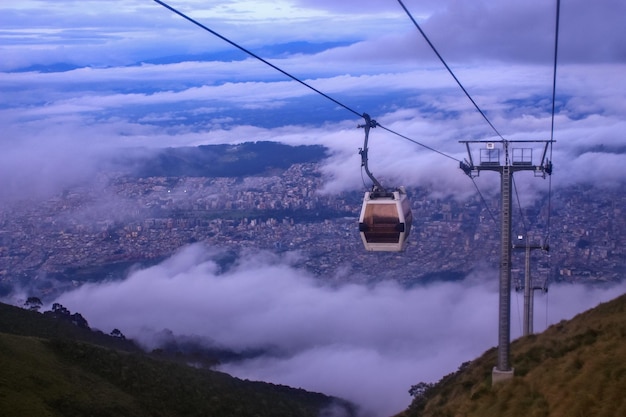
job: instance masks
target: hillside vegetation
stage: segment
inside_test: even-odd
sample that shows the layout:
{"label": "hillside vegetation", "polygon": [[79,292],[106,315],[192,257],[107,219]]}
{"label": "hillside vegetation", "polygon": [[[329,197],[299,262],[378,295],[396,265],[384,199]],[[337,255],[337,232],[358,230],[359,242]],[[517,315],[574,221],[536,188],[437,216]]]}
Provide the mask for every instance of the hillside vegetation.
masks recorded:
{"label": "hillside vegetation", "polygon": [[42,416],[70,417],[75,416],[138,416],[256,416],[319,416],[326,409],[341,407],[349,416],[354,414],[351,406],[340,400],[320,394],[278,385],[240,380],[223,373],[195,368],[171,361],[163,360],[145,355],[130,342],[85,329],[36,312],[0,304],[0,415],[5,417]]}
{"label": "hillside vegetation", "polygon": [[607,417],[626,416],[626,294],[579,315],[569,321],[563,321],[550,327],[543,333],[522,338],[513,342],[511,348],[512,363],[515,370],[515,378],[492,387],[491,373],[496,361],[496,350],[492,349],[476,360],[462,365],[459,371],[445,377],[436,384],[417,384],[413,388],[416,394],[412,405],[397,417],[469,417],[473,416],[480,417]]}

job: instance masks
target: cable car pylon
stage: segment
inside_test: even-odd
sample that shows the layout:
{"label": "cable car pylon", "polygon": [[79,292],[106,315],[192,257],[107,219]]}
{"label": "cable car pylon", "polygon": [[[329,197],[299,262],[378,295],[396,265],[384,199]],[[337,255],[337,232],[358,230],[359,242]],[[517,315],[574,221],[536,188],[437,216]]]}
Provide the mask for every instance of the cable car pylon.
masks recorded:
{"label": "cable car pylon", "polygon": [[[512,249],[525,250],[525,256],[524,285],[520,287],[524,290],[524,302],[523,325],[523,330],[522,335],[527,336],[533,334],[534,320],[534,292],[538,290],[543,292],[547,292],[547,288],[545,284],[542,286],[535,286],[533,284],[530,272],[530,258],[531,250],[535,250],[539,249],[546,252],[549,252],[550,248],[548,244],[531,244],[529,236],[518,235],[518,240],[525,240],[525,242],[515,243],[512,245]],[[518,291],[520,288],[516,288]]]}
{"label": "cable car pylon", "polygon": [[365,124],[357,126],[365,129],[364,147],[359,150],[361,157],[361,165],[373,184],[371,190],[365,193],[359,220],[359,230],[362,241],[366,250],[371,251],[403,251],[406,246],[412,223],[412,213],[405,189],[401,186],[392,191],[385,189],[369,170],[368,161],[368,143],[370,129],[377,127],[377,122],[364,112]]}
{"label": "cable car pylon", "polygon": [[[510,323],[511,301],[511,261],[512,243],[511,238],[512,198],[512,178],[515,171],[533,171],[535,176],[544,178],[552,173],[552,162],[546,158],[547,148],[555,141],[551,140],[539,141],[491,141],[480,140],[476,141],[459,141],[467,146],[468,158],[460,163],[460,168],[471,178],[478,176],[482,170],[499,172],[501,177],[501,247],[499,289],[498,361],[492,372],[492,384],[513,378],[515,372],[510,363]],[[510,145],[519,143],[541,143],[545,145],[539,164],[533,165],[532,148],[514,148]],[[477,143],[486,146],[480,149],[478,165],[474,163],[470,146]],[[501,162],[501,149],[504,155],[504,163]]]}

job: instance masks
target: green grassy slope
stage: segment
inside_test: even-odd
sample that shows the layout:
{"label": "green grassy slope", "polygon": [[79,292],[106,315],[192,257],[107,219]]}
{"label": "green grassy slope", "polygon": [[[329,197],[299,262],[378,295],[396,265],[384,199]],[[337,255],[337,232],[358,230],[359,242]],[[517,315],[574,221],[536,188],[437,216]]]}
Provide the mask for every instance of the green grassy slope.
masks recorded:
{"label": "green grassy slope", "polygon": [[72,365],[68,366],[41,339],[5,334],[0,334],[0,416],[25,416],[118,415],[139,416],[143,415],[139,404],[133,398],[98,376],[82,370],[80,367]]}
{"label": "green grassy slope", "polygon": [[[240,380],[223,373],[192,368],[181,364],[149,357],[136,349],[123,350],[100,346],[89,340],[89,330],[68,327],[71,323],[64,324],[41,314],[0,304],[0,416],[63,416],[213,416],[318,416],[325,407],[337,404],[345,406],[349,414],[354,412],[350,406],[339,400],[320,394],[278,385]],[[53,328],[58,327],[56,336]],[[12,330],[6,331],[9,324]]]}
{"label": "green grassy slope", "polygon": [[626,294],[618,298],[579,315],[569,321],[563,321],[550,327],[543,333],[522,338],[513,342],[511,347],[512,361],[516,376],[511,380],[491,387],[491,371],[497,360],[494,348],[453,374],[447,376],[426,391],[423,396],[417,396],[409,409],[399,415],[403,417],[423,416],[478,417],[504,416],[511,417],[583,417],[587,416],[600,417],[626,416]]}

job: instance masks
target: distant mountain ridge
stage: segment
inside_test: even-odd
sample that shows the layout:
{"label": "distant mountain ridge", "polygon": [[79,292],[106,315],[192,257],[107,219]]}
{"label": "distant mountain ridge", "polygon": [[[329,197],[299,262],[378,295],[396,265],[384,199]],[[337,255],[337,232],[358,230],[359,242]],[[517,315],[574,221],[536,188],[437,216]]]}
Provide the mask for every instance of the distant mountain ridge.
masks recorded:
{"label": "distant mountain ridge", "polygon": [[[292,55],[305,54],[316,54],[333,48],[349,46],[352,42],[318,42],[295,41],[271,45],[265,45],[254,49],[254,53],[265,58],[278,58]],[[145,64],[163,65],[187,62],[225,62],[240,61],[250,57],[242,51],[229,48],[221,51],[203,53],[199,54],[182,54],[165,56],[145,59],[139,62],[129,63],[121,66],[135,66]],[[64,72],[82,68],[92,68],[92,66],[86,65],[84,66],[76,64],[59,62],[51,64],[44,64],[32,65],[16,68],[10,72],[40,72],[45,73]]]}
{"label": "distant mountain ridge", "polygon": [[309,145],[291,146],[275,142],[261,141],[259,142],[247,142],[235,145],[203,145],[196,147],[173,147],[150,151],[133,150],[126,155],[114,158],[114,164],[123,167],[128,171],[128,175],[139,178],[152,177],[238,177],[264,175],[284,171],[294,164],[303,163],[315,163],[319,162],[328,156],[326,148],[320,145]]}
{"label": "distant mountain ridge", "polygon": [[[351,44],[350,42],[330,42],[314,43],[303,41],[294,41],[285,43],[272,45],[268,45],[257,48],[253,48],[256,55],[266,58],[278,58],[292,55],[303,54],[314,54],[322,52],[329,49],[347,46]],[[227,49],[223,51],[192,55],[175,55],[150,59],[142,62],[153,64],[169,64],[185,62],[210,61],[219,61],[226,62],[247,59],[248,55],[238,50]]]}

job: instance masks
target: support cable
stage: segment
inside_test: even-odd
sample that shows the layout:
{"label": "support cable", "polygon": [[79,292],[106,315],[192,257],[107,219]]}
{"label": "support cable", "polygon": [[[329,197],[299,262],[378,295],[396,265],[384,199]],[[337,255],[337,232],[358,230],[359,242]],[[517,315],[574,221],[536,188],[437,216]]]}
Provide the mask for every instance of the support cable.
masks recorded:
{"label": "support cable", "polygon": [[[556,100],[556,83],[557,77],[559,33],[560,19],[560,0],[556,0],[556,12],[555,35],[554,51],[553,74],[552,97],[551,127],[550,138],[550,149],[549,154],[550,162],[552,162],[554,135],[555,112]],[[545,243],[549,244],[551,229],[552,195],[552,176],[550,175],[548,187],[548,208]]]}
{"label": "support cable", "polygon": [[[558,50],[560,26],[560,0],[556,0],[555,33],[553,71],[552,98],[551,125],[550,134],[550,141],[549,158],[551,164],[552,162],[553,154],[554,131],[556,100],[556,88],[558,61]],[[544,245],[549,246],[551,231],[552,197],[552,176],[550,174],[548,188],[548,210],[546,224],[546,234],[544,240]],[[547,292],[550,276],[552,269],[551,255],[548,255],[548,259],[547,264],[548,274],[544,282],[543,287],[546,294],[545,307],[545,326],[548,327],[548,307],[549,301]]]}
{"label": "support cable", "polygon": [[512,177],[512,181],[517,203],[519,209],[520,217],[522,224],[523,229],[525,238],[527,239],[528,237],[529,229],[527,225],[523,211],[521,204],[517,187],[513,175]]}
{"label": "support cable", "polygon": [[558,50],[559,28],[560,14],[560,0],[556,0],[556,16],[555,35],[554,54],[553,75],[552,98],[552,109],[551,128],[550,143],[552,148],[552,143],[554,139],[554,129],[555,109],[556,87],[557,68]]}
{"label": "support cable", "polygon": [[[291,74],[285,71],[254,53],[188,16],[160,0],[154,0],[155,2],[190,22],[224,41],[245,53],[258,60],[322,96],[350,112],[367,120],[366,114],[362,114],[315,88]],[[400,3],[423,35],[467,96],[500,138],[504,139],[495,128],[480,109],[462,85],[426,36],[421,30],[404,5]],[[458,162],[463,162],[454,157],[422,143],[417,141],[376,123],[380,128],[431,151]],[[497,222],[478,187],[473,177],[472,181],[477,190],[484,205],[493,221],[497,224]]]}
{"label": "support cable", "polygon": [[379,124],[377,124],[378,127],[402,138],[413,143],[425,148],[431,151],[453,160],[457,162],[462,162],[461,160],[445,153],[438,150],[429,146],[414,140],[401,134],[394,131]]}
{"label": "support cable", "polygon": [[[467,97],[484,119],[497,135],[499,137],[506,143],[506,140],[495,127],[486,115],[480,108],[465,88],[433,44],[401,0],[398,0],[398,2],[414,25],[434,52]],[[497,225],[498,224],[487,204],[474,179],[470,177],[491,217]]]}
{"label": "support cable", "polygon": [[218,33],[192,18],[163,2],[159,0],[153,0],[159,4],[208,32],[221,39],[240,50],[278,71],[295,81],[301,84],[331,101],[358,116],[362,118],[362,114],[358,112],[329,96],[289,73],[252,52]]}
{"label": "support cable", "polygon": [[398,2],[418,30],[445,67],[456,82],[477,110],[497,135],[499,137],[504,141],[505,141],[504,137],[502,136],[485,114],[475,102],[451,69],[422,29],[421,28],[410,12],[405,6],[402,1],[403,0],[398,0]]}
{"label": "support cable", "polygon": [[[154,0],[155,2],[192,23],[226,42],[238,49],[272,68],[329,100],[348,111],[364,119],[366,114],[362,114],[310,85],[304,81],[273,64],[254,53],[213,30],[160,0]],[[422,143],[377,124],[381,128],[393,134],[436,153],[459,162],[460,160]]]}
{"label": "support cable", "polygon": [[483,195],[477,185],[474,178],[470,177],[481,199],[483,204],[487,210],[487,211],[494,223],[494,224],[498,225],[498,222],[493,214],[490,209]]}

